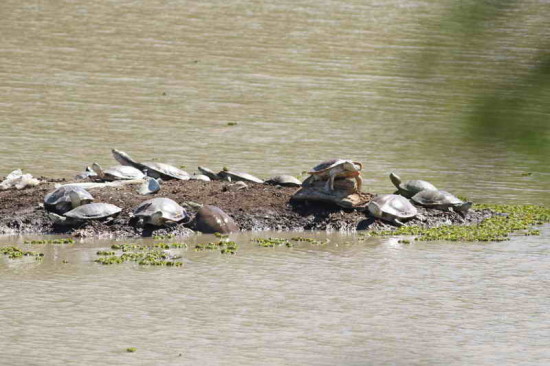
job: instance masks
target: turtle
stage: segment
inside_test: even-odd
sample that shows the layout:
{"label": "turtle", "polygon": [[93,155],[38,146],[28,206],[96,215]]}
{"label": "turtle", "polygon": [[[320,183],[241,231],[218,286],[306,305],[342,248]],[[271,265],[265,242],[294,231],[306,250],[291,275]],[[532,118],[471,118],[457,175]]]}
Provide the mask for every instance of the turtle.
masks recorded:
{"label": "turtle", "polygon": [[410,198],[420,191],[427,190],[432,191],[438,189],[434,185],[426,181],[422,180],[410,180],[403,183],[399,176],[392,172],[390,175],[390,179],[395,186],[399,190],[394,194],[399,194],[407,198]]}
{"label": "turtle", "polygon": [[104,181],[125,180],[142,179],[146,176],[142,171],[132,166],[123,165],[119,165],[113,166],[105,170],[104,171],[99,164],[94,162],[92,165],[92,170],[96,173],[98,178]]}
{"label": "turtle", "polygon": [[389,194],[382,195],[377,195],[369,202],[368,207],[369,212],[375,217],[395,224],[399,226],[403,225],[402,220],[410,219],[414,217],[418,214],[417,208],[409,202],[410,201],[401,195]]}
{"label": "turtle", "polygon": [[155,193],[159,191],[161,187],[159,182],[156,178],[147,177],[147,178],[143,184],[142,184],[138,190],[138,193],[142,195],[146,195]]}
{"label": "turtle", "polygon": [[307,173],[311,175],[304,183],[308,185],[318,180],[328,180],[325,186],[325,190],[328,192],[334,191],[334,179],[337,177],[351,178],[352,176],[356,181],[356,191],[360,193],[362,186],[362,178],[359,171],[362,169],[362,164],[351,160],[343,159],[333,159],[322,162]]}
{"label": "turtle", "polygon": [[59,214],[63,214],[79,206],[90,203],[94,200],[93,196],[83,188],[76,186],[66,185],[60,187],[46,195],[44,199],[44,207],[49,211],[54,212]]}
{"label": "turtle", "polygon": [[82,180],[91,178],[92,177],[96,177],[97,175],[92,169],[90,166],[87,166],[84,171],[77,174],[77,175],[73,178],[77,180]]}
{"label": "turtle", "polygon": [[210,182],[211,180],[212,179],[208,176],[203,174],[195,174],[191,176],[190,175],[190,180],[197,180],[201,181]]}
{"label": "turtle", "polygon": [[433,208],[444,210],[452,210],[458,213],[462,216],[471,208],[473,202],[464,202],[449,192],[441,190],[424,190],[414,195],[411,199],[413,202],[424,207]]}
{"label": "turtle", "polygon": [[104,203],[89,203],[77,207],[65,213],[61,216],[54,213],[50,213],[50,218],[57,224],[69,225],[76,224],[89,220],[98,220],[110,218],[120,213],[122,209],[112,204]]}
{"label": "turtle", "polygon": [[264,181],[250,174],[242,172],[235,172],[223,170],[217,174],[222,180],[233,181],[239,181],[257,183],[262,184],[265,182]]}
{"label": "turtle", "polygon": [[291,187],[298,187],[302,185],[302,182],[293,176],[289,175],[277,175],[265,181],[266,184]]}
{"label": "turtle", "polygon": [[154,198],[143,202],[134,209],[133,216],[138,219],[137,224],[138,228],[147,224],[155,226],[173,226],[182,221],[188,217],[186,210],[177,203],[171,199],[162,197],[163,198]]}
{"label": "turtle", "polygon": [[136,161],[123,151],[112,149],[112,153],[114,157],[120,164],[134,167],[140,170],[150,177],[168,180],[172,179],[185,180],[189,180],[190,176],[187,172],[168,164],[153,162],[145,162],[141,163]]}
{"label": "turtle", "polygon": [[198,170],[204,175],[208,177],[212,180],[220,180],[220,178],[215,172],[208,168],[204,167],[198,166]]}
{"label": "turtle", "polygon": [[239,231],[239,228],[235,221],[221,209],[219,207],[211,205],[205,205],[198,210],[194,220],[196,230],[197,230],[203,233],[219,233],[224,234]]}

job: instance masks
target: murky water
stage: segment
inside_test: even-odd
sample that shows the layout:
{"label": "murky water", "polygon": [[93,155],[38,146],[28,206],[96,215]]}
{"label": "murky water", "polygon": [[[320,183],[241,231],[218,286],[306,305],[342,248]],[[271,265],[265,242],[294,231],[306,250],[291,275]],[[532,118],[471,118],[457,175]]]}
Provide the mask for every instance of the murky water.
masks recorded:
{"label": "murky water", "polygon": [[[391,192],[388,173],[395,170],[405,179],[423,178],[474,201],[550,204],[550,135],[547,72],[550,11],[545,1],[467,2],[437,1],[215,1],[2,1],[0,8],[0,176],[18,167],[35,175],[71,176],[95,160],[109,166],[112,146],[127,151],[139,159],[158,159],[195,170],[196,165],[249,171],[263,177],[278,173],[298,174],[328,157],[349,157],[365,163],[365,189],[376,192]],[[5,364],[350,364],[545,364],[550,358],[546,345],[550,326],[548,316],[549,230],[545,228],[541,237],[517,238],[505,243],[473,244],[430,243],[402,246],[393,239],[358,241],[355,237],[333,235],[328,246],[267,249],[254,246],[247,235],[236,237],[243,244],[237,256],[184,251],[184,268],[142,268],[130,265],[104,267],[94,263],[96,249],[110,246],[109,242],[86,242],[68,246],[41,246],[47,257],[41,262],[0,258],[0,347]],[[3,238],[2,244],[21,243],[22,238]],[[139,350],[132,355],[123,351],[132,345]]]}

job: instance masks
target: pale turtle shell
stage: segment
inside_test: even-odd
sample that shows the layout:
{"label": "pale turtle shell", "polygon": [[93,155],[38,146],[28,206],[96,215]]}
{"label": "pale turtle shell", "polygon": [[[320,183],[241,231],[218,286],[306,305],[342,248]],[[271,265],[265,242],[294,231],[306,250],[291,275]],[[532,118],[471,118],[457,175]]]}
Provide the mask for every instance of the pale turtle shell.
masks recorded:
{"label": "pale turtle shell", "polygon": [[218,174],[221,178],[225,178],[229,177],[232,181],[239,181],[257,183],[261,184],[265,182],[264,181],[250,174],[242,172],[222,171],[221,170]]}
{"label": "pale turtle shell", "polygon": [[416,193],[411,199],[414,202],[420,205],[428,207],[440,207],[445,206],[450,207],[460,205],[462,205],[464,202],[452,194],[446,191],[438,190],[428,191],[430,190],[427,190]]}
{"label": "pale turtle shell", "polygon": [[118,166],[114,166],[107,168],[109,169],[104,170],[105,178],[111,180],[124,180],[141,179],[145,177],[145,174],[140,170],[132,166],[120,165],[116,165]]}
{"label": "pale turtle shell", "polygon": [[[368,205],[369,211],[376,217],[385,219],[388,218],[406,219],[415,217],[418,213],[418,210],[404,197],[400,195],[388,194],[375,196]],[[377,206],[373,204],[373,202],[377,204]]]}
{"label": "pale turtle shell", "polygon": [[[155,225],[160,226],[166,222],[175,223],[181,221],[187,217],[187,213],[186,210],[173,200],[168,198],[161,197],[159,198],[154,198],[143,202],[135,208],[133,213],[135,217],[143,218],[144,222]],[[161,222],[151,221],[151,218],[157,213],[160,213]]]}
{"label": "pale turtle shell", "polygon": [[88,220],[101,219],[116,215],[122,211],[122,209],[112,204],[104,203],[90,203],[78,207],[70,211],[65,213],[64,216],[74,219],[84,220]]}
{"label": "pale turtle shell", "polygon": [[44,199],[44,204],[47,209],[58,213],[62,214],[69,211],[73,209],[71,199],[69,193],[74,192],[78,195],[81,204],[85,204],[90,203],[94,200],[93,196],[87,191],[83,188],[76,186],[67,185],[58,188],[54,191],[47,194]]}
{"label": "pale turtle shell", "polygon": [[285,186],[294,187],[298,187],[302,185],[302,182],[295,177],[290,175],[277,175],[265,181],[266,184]]}

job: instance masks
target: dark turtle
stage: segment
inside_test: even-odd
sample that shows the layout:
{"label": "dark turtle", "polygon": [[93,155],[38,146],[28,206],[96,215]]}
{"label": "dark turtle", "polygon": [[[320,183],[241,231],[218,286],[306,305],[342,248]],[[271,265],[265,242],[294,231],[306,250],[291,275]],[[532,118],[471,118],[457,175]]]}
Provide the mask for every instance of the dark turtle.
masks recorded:
{"label": "dark turtle", "polygon": [[353,177],[356,181],[356,188],[357,192],[360,192],[362,187],[362,179],[360,172],[362,168],[362,164],[358,162],[353,162],[352,160],[340,159],[332,159],[321,163],[316,166],[310,171],[307,173],[311,175],[304,183],[304,184],[308,185],[317,180],[327,180],[325,187],[326,192],[330,192],[334,190],[334,179],[338,177],[349,178]]}
{"label": "dark turtle", "polygon": [[220,178],[215,172],[208,168],[199,166],[198,169],[202,174],[208,177],[212,180],[220,180]]}
{"label": "dark turtle", "polygon": [[471,208],[473,202],[465,202],[448,192],[440,190],[436,190],[430,191],[426,190],[417,193],[410,199],[415,203],[422,206],[430,208],[434,208],[444,210],[452,210],[463,215]]}
{"label": "dark turtle", "polygon": [[277,175],[265,181],[266,184],[291,187],[300,187],[302,184],[302,182],[293,176],[289,175]]}
{"label": "dark turtle", "polygon": [[398,190],[396,193],[408,198],[410,198],[420,191],[427,190],[432,191],[438,189],[434,185],[426,181],[422,180],[410,180],[403,183],[399,176],[393,173],[390,174],[390,179],[395,186]]}
{"label": "dark turtle", "polygon": [[149,176],[155,178],[160,178],[166,180],[174,179],[185,180],[189,180],[189,175],[187,172],[168,164],[153,162],[145,162],[141,163],[136,161],[124,152],[114,149],[113,148],[112,153],[115,159],[121,164],[135,167],[145,173]]}
{"label": "dark turtle", "polygon": [[186,210],[173,200],[168,198],[154,198],[141,203],[133,212],[134,217],[138,218],[137,226],[142,226],[145,224],[149,224],[155,226],[173,226],[188,217]]}
{"label": "dark turtle", "polygon": [[241,172],[235,172],[222,170],[217,174],[220,178],[221,179],[229,181],[239,181],[257,183],[261,184],[265,182],[264,181],[250,174]]}
{"label": "dark turtle", "polygon": [[51,219],[56,223],[66,225],[75,224],[90,220],[97,220],[106,219],[114,216],[121,212],[122,209],[114,205],[106,203],[91,203],[79,206],[67,212],[62,216],[52,213],[49,214]]}
{"label": "dark turtle", "polygon": [[90,203],[94,200],[91,194],[83,188],[76,186],[67,185],[58,188],[54,191],[47,194],[44,199],[44,207],[49,211],[54,212],[59,214],[63,214],[79,206]]}
{"label": "dark turtle", "polygon": [[369,212],[375,217],[398,225],[399,226],[404,224],[400,221],[413,218],[418,214],[418,210],[404,197],[400,195],[391,194],[377,195],[369,202],[368,207]]}
{"label": "dark turtle", "polygon": [[132,166],[123,165],[119,165],[113,166],[105,170],[97,163],[93,163],[92,166],[93,171],[96,173],[98,178],[104,181],[125,180],[140,179],[144,179],[145,175],[142,171]]}
{"label": "dark turtle", "polygon": [[219,233],[224,234],[239,231],[239,228],[233,219],[217,206],[205,205],[199,209],[195,217],[195,229],[203,233]]}

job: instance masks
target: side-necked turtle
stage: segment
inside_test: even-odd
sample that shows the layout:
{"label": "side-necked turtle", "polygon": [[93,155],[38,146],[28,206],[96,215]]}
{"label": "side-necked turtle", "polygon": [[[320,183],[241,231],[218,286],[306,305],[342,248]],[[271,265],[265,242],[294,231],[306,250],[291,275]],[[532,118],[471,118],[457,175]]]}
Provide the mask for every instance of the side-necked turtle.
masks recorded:
{"label": "side-necked turtle", "polygon": [[289,175],[277,175],[265,181],[266,184],[291,187],[298,187],[302,185],[302,182],[293,176]]}
{"label": "side-necked turtle", "polygon": [[212,180],[220,180],[220,178],[215,172],[208,168],[199,166],[198,169],[202,174],[208,177]]}
{"label": "side-necked turtle", "polygon": [[159,178],[167,180],[172,179],[189,180],[189,174],[182,170],[171,165],[157,162],[138,162],[125,153],[125,152],[114,149],[113,148],[112,153],[114,157],[120,164],[134,167],[145,173],[149,176],[155,178]]}
{"label": "side-necked turtle", "polygon": [[223,170],[216,174],[221,178],[219,179],[230,181],[239,181],[257,183],[261,184],[265,182],[264,181],[250,174],[241,172],[235,172]]}
{"label": "side-necked turtle", "polygon": [[465,202],[448,192],[440,190],[436,190],[430,191],[425,190],[417,193],[410,199],[415,203],[425,207],[446,210],[452,209],[454,211],[463,215],[467,210],[471,208],[473,202]]}
{"label": "side-necked turtle", "polygon": [[141,226],[148,224],[155,226],[173,226],[188,217],[186,210],[173,200],[168,198],[155,198],[146,201],[137,206],[133,212],[134,217],[138,218],[137,226]]}
{"label": "side-necked turtle", "polygon": [[218,206],[206,205],[199,209],[195,217],[195,228],[202,233],[219,233],[224,234],[239,231],[239,228],[235,221],[221,209]]}
{"label": "side-necked turtle", "polygon": [[105,181],[123,180],[142,179],[146,176],[142,171],[132,166],[123,165],[119,165],[113,166],[105,170],[97,163],[93,163],[92,166],[93,171],[97,174],[98,178]]}
{"label": "side-necked turtle", "polygon": [[55,223],[67,225],[78,223],[90,220],[97,220],[106,219],[114,216],[121,212],[122,209],[114,205],[106,203],[91,203],[79,206],[67,212],[62,216],[58,215],[54,213],[50,213],[50,217]]}
{"label": "side-necked turtle", "polygon": [[391,194],[377,195],[369,202],[368,207],[369,212],[375,217],[396,224],[400,226],[404,224],[400,221],[413,218],[418,214],[418,210],[404,197],[400,195]]}
{"label": "side-necked turtle", "polygon": [[311,176],[308,180],[308,182],[319,180],[328,180],[325,186],[325,190],[329,192],[334,190],[334,180],[338,177],[349,178],[353,177],[356,181],[356,188],[357,192],[360,192],[362,187],[362,178],[360,174],[362,167],[361,163],[343,159],[333,159],[321,163],[314,167],[312,170],[308,172]]}
{"label": "side-necked turtle", "polygon": [[415,195],[415,194],[424,190],[432,191],[438,189],[434,185],[426,181],[422,180],[411,180],[404,182],[402,182],[401,178],[397,175],[392,172],[390,175],[390,179],[395,186],[398,190],[396,193],[408,198],[410,198]]}
{"label": "side-necked turtle", "polygon": [[96,177],[97,175],[92,169],[90,166],[87,166],[84,171],[77,174],[74,178],[74,179],[79,180],[90,179],[88,178]]}
{"label": "side-necked turtle", "polygon": [[197,180],[201,181],[210,182],[211,180],[212,179],[208,176],[203,174],[195,174],[190,176],[190,180]]}
{"label": "side-necked turtle", "polygon": [[54,191],[47,194],[44,199],[44,207],[49,211],[54,212],[59,214],[63,214],[79,206],[91,203],[94,199],[90,193],[81,187],[68,185],[60,187]]}

